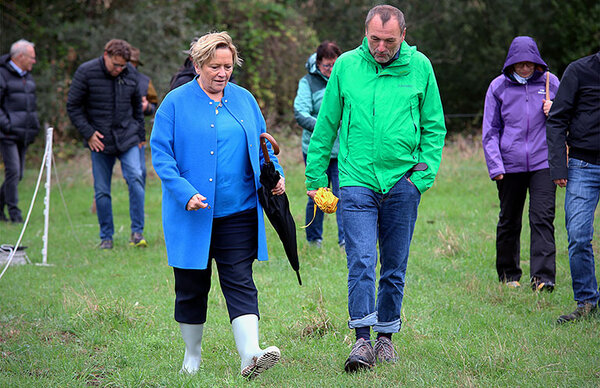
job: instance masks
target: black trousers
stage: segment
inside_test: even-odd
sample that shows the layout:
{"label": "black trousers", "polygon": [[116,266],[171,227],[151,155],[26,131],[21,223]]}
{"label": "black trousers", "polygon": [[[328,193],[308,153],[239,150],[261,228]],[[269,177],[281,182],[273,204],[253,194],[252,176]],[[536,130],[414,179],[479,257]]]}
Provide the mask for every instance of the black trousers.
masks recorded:
{"label": "black trousers", "polygon": [[206,323],[208,295],[211,287],[212,259],[216,262],[221,289],[225,298],[230,321],[241,315],[252,314],[259,316],[257,292],[252,275],[252,265],[257,256],[258,246],[258,227],[257,208],[213,220],[213,229],[211,238],[210,255],[207,269],[201,270],[174,268],[176,301],[174,317],[177,322],[191,324],[201,324]]}
{"label": "black trousers", "polygon": [[520,173],[511,173],[505,174],[502,180],[496,181],[500,202],[500,210],[497,231],[496,247],[497,253],[496,267],[500,281],[519,281],[522,273],[520,266],[520,235],[522,227],[522,217],[527,191],[529,191],[529,222],[531,231],[530,252],[530,281],[555,282],[555,241],[554,236],[555,200],[556,187],[550,177],[549,168],[536,171]]}
{"label": "black trousers", "polygon": [[21,211],[18,206],[18,183],[23,177],[25,161],[25,155],[27,148],[24,143],[9,141],[0,141],[0,154],[4,162],[5,170],[5,177],[4,181],[0,187],[0,210],[2,213],[7,206],[10,220],[18,220],[22,218]]}

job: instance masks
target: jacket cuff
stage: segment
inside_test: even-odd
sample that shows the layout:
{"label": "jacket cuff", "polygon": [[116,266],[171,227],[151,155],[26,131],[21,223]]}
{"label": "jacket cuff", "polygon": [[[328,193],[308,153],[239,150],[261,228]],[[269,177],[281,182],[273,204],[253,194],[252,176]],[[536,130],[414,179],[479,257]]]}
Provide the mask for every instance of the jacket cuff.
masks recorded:
{"label": "jacket cuff", "polygon": [[563,179],[567,179],[568,177],[568,168],[566,167],[562,167],[560,168],[551,168],[550,171],[551,178],[554,182],[554,180]]}

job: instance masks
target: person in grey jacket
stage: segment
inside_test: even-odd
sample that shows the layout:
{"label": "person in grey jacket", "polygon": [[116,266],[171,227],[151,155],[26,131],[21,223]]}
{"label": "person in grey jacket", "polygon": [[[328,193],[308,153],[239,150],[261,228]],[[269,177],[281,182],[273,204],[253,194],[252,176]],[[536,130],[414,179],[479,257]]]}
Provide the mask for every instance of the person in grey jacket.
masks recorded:
{"label": "person in grey jacket", "polygon": [[0,188],[0,221],[8,221],[3,208],[8,207],[10,222],[17,223],[23,222],[21,211],[18,206],[18,183],[23,178],[25,155],[28,146],[39,132],[40,126],[37,114],[36,97],[36,86],[31,73],[33,66],[36,62],[36,56],[33,43],[22,39],[12,44],[10,53],[0,57],[0,154],[4,162],[5,170],[5,179]]}
{"label": "person in grey jacket", "polygon": [[113,39],[106,44],[103,55],[82,64],[76,71],[68,94],[67,111],[72,122],[84,138],[91,152],[95,197],[100,228],[100,249],[112,249],[114,230],[111,195],[111,180],[113,168],[117,158],[121,161],[123,176],[128,184],[131,225],[130,246],[145,247],[147,243],[143,236],[144,220],[144,204],[145,190],[139,151],[146,139],[137,71],[127,62],[131,55],[130,45],[123,40]]}
{"label": "person in grey jacket", "polygon": [[[297,122],[303,129],[302,134],[302,151],[305,164],[310,140],[316,122],[326,86],[334,64],[336,60],[342,53],[338,46],[333,42],[326,40],[319,45],[316,52],[308,58],[305,66],[309,72],[299,82],[297,94],[294,103],[294,115]],[[324,213],[318,207],[315,212],[314,200],[309,197],[306,208],[306,224],[310,226],[306,227],[306,236],[308,243],[320,248],[322,241]],[[327,171],[333,194],[339,198],[338,158],[339,146],[339,137],[335,142],[331,154],[330,162]],[[336,219],[338,226],[338,243],[341,248],[345,246],[344,231],[340,212],[336,212]]]}

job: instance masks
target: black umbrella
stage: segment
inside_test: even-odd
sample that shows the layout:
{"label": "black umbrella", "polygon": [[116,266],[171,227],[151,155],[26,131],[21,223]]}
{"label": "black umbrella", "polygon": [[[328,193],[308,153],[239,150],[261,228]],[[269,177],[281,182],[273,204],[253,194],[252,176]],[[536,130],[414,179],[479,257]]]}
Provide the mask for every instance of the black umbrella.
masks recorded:
{"label": "black umbrella", "polygon": [[279,153],[279,148],[274,138],[266,133],[260,134],[260,141],[265,161],[261,168],[260,182],[262,186],[258,190],[259,201],[270,222],[279,236],[284,248],[289,261],[292,267],[296,272],[299,284],[302,285],[301,278],[299,272],[299,263],[297,250],[296,227],[294,220],[289,209],[289,201],[287,195],[284,193],[280,195],[273,195],[271,191],[274,188],[281,177],[270,158],[266,144],[265,139],[269,140],[276,155]]}

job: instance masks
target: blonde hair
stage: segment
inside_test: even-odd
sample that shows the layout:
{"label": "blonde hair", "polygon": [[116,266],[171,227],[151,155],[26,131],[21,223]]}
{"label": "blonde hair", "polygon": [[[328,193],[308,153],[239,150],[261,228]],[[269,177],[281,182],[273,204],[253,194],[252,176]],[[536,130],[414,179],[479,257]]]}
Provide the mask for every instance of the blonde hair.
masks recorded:
{"label": "blonde hair", "polygon": [[216,32],[208,33],[199,38],[198,41],[193,44],[190,51],[190,55],[194,64],[200,67],[205,63],[214,57],[216,50],[220,48],[227,48],[231,51],[234,64],[240,66],[243,61],[239,56],[236,48],[229,34],[225,31],[221,32]]}

